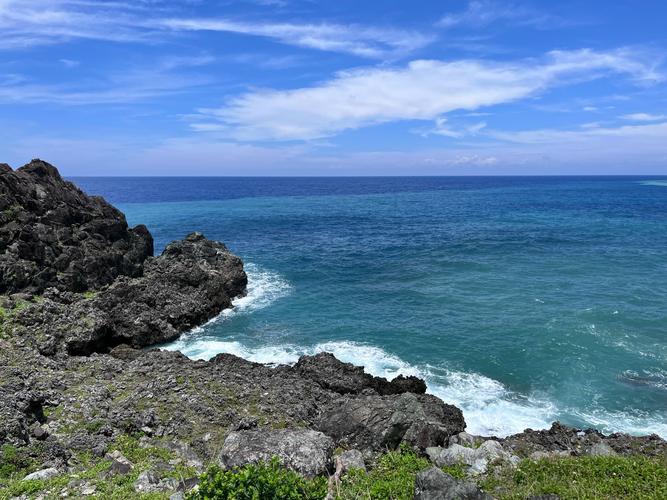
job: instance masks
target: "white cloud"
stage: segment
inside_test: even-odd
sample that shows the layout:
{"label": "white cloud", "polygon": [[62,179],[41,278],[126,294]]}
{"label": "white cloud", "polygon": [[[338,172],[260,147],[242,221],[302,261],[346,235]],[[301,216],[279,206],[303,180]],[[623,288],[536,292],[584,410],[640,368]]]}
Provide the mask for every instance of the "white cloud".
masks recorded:
{"label": "white cloud", "polygon": [[636,113],[632,113],[634,114],[629,114],[621,116],[621,118],[627,120],[631,121],[646,122],[659,121],[664,120],[667,116],[663,114]]}
{"label": "white cloud", "polygon": [[158,20],[159,26],[178,31],[214,31],[266,37],[286,44],[326,51],[349,53],[368,58],[387,58],[411,52],[430,43],[433,38],[414,32],[374,28],[355,25],[327,24],[255,23],[246,23],[223,19],[176,19]]}
{"label": "white cloud", "polygon": [[96,2],[81,0],[0,0],[0,29],[4,35],[0,38],[0,49],[13,49],[35,45],[65,42],[74,39],[90,39],[129,43],[158,43],[171,34],[199,31],[215,31],[262,37],[290,45],[325,51],[348,53],[368,58],[386,59],[409,53],[430,43],[433,37],[410,31],[354,25],[323,23],[305,23],[245,22],[222,18],[199,18],[167,17],[168,14],[183,14],[171,4],[158,1],[116,2]]}
{"label": "white cloud", "polygon": [[383,123],[406,120],[434,120],[444,114],[456,110],[476,111],[480,108],[527,98],[553,86],[587,80],[615,73],[625,74],[638,81],[660,80],[661,76],[637,55],[626,49],[602,52],[585,49],[576,51],[553,51],[540,60],[494,62],[479,60],[466,60],[447,62],[432,60],[416,60],[401,68],[368,68],[340,72],[332,79],[317,86],[284,91],[270,90],[253,91],[229,100],[226,106],[215,109],[201,109],[196,128],[218,124],[217,129],[238,140],[310,140],[334,135],[342,131]]}
{"label": "white cloud", "polygon": [[627,125],[616,127],[603,127],[596,124],[586,124],[579,129],[575,130],[542,129],[513,132],[495,131],[488,131],[487,134],[493,138],[505,141],[526,144],[583,143],[591,144],[591,141],[601,139],[627,139],[637,139],[653,141],[655,139],[662,140],[663,148],[667,153],[667,122],[646,125]]}
{"label": "white cloud", "polygon": [[435,121],[435,126],[431,129],[421,132],[422,136],[427,137],[431,135],[438,135],[458,139],[467,136],[475,136],[488,125],[484,122],[481,122],[470,125],[465,125],[460,127],[454,128],[450,125],[448,125],[446,117],[438,117]]}
{"label": "white cloud", "polygon": [[460,26],[468,26],[476,28],[484,27],[496,22],[503,21],[518,25],[544,27],[561,22],[554,17],[550,15],[520,4],[487,0],[471,0],[466,9],[462,12],[444,15],[436,24],[443,28],[450,28]]}

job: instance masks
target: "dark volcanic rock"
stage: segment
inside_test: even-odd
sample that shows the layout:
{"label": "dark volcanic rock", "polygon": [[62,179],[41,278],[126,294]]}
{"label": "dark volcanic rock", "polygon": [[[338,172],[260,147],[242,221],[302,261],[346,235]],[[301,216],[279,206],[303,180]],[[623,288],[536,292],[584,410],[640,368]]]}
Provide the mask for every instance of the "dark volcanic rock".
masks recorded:
{"label": "dark volcanic rock", "polygon": [[327,473],[331,469],[334,446],[332,439],[320,432],[304,429],[258,429],[233,432],[225,439],[220,455],[219,461],[223,467],[230,468],[251,463],[266,462],[277,456],[283,465],[296,471],[305,476],[310,477]]}
{"label": "dark volcanic rock", "polygon": [[433,467],[418,474],[415,481],[415,489],[414,500],[491,500],[492,497],[482,492],[473,482],[467,481],[460,481],[436,467]]}
{"label": "dark volcanic rock", "polygon": [[454,406],[445,404],[435,396],[406,393],[399,396],[379,396],[373,395],[341,398],[334,401],[320,416],[317,423],[317,428],[345,446],[365,450],[381,451],[388,448],[392,449],[403,443],[422,449],[435,446],[442,446],[450,437],[463,431],[466,425],[461,411]]}
{"label": "dark volcanic rock", "polygon": [[333,354],[323,352],[313,356],[302,356],[293,368],[297,373],[316,382],[324,388],[342,394],[357,394],[367,389],[372,389],[381,395],[400,394],[406,392],[411,392],[424,395],[427,386],[423,380],[412,376],[408,377],[400,376],[391,381],[365,373],[363,367],[355,366],[349,363],[345,363],[335,358]]}
{"label": "dark volcanic rock", "polygon": [[594,429],[583,430],[563,425],[555,421],[550,429],[536,430],[528,429],[522,433],[513,435],[502,440],[504,447],[521,456],[528,456],[536,452],[550,454],[558,453],[579,456],[579,455],[598,454],[602,444],[608,446],[613,452],[624,455],[640,454],[667,458],[667,442],[656,435],[643,436],[639,437],[621,433],[617,433],[606,436]]}
{"label": "dark volcanic rock", "polygon": [[144,225],[129,229],[124,215],[101,198],[88,196],[71,183],[63,180],[54,166],[40,160],[35,160],[14,172],[4,163],[0,169],[0,294],[17,292],[40,293],[50,286],[64,290],[81,291],[109,284],[119,275],[141,276],[144,259],[153,254],[153,240]]}
{"label": "dark volcanic rock", "polygon": [[123,343],[136,347],[140,347],[173,340],[185,331],[203,323],[217,315],[224,309],[232,306],[232,298],[244,294],[247,282],[241,259],[231,253],[222,243],[210,241],[198,233],[192,233],[183,240],[169,244],[161,256],[147,260],[144,266],[144,276],[135,279],[121,278],[88,302],[88,309],[101,313],[102,321],[95,330],[84,331],[81,337],[71,336],[64,341],[69,353],[87,353],[100,350],[99,345],[117,345]]}
{"label": "dark volcanic rock", "polygon": [[244,293],[247,281],[242,262],[221,243],[211,241],[198,233],[192,233],[185,240],[170,243],[161,256],[145,260],[143,275],[136,278],[120,277],[112,284],[89,298],[77,297],[73,299],[65,293],[49,293],[43,302],[22,312],[15,320],[26,330],[32,332],[34,340],[39,341],[38,347],[43,353],[50,337],[55,345],[70,354],[87,355],[96,352],[104,352],[120,344],[142,347],[175,339],[182,333],[214,317],[224,309],[232,306],[232,298]]}

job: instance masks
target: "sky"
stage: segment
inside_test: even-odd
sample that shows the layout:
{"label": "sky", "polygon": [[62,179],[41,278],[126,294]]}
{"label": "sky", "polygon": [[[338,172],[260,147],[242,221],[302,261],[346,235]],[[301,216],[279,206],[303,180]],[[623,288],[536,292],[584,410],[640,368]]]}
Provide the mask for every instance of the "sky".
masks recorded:
{"label": "sky", "polygon": [[54,164],[68,176],[97,175],[464,175],[667,174],[667,3],[663,0],[568,0],[554,1],[486,0],[335,0],[0,0],[0,160],[16,167],[38,157]]}

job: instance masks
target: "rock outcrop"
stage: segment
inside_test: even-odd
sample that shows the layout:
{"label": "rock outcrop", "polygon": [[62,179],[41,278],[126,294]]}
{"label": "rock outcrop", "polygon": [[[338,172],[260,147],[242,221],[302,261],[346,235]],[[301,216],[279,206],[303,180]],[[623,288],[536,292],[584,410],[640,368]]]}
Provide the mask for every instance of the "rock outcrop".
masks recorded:
{"label": "rock outcrop", "polygon": [[435,396],[405,393],[399,396],[383,396],[372,394],[366,394],[354,397],[346,397],[335,399],[323,412],[318,419],[317,426],[319,430],[333,437],[340,443],[347,447],[377,451],[395,448],[404,443],[423,450],[429,447],[440,446],[448,441],[450,436],[460,433],[465,429],[465,422],[461,411],[454,406],[445,404]]}
{"label": "rock outcrop", "polygon": [[284,466],[292,469],[306,477],[312,477],[328,473],[332,467],[332,456],[334,449],[334,443],[332,439],[320,432],[307,429],[254,429],[234,432],[230,433],[225,440],[219,458],[220,464],[227,469],[251,463],[268,462],[274,457],[278,458]]}
{"label": "rock outcrop", "polygon": [[501,440],[505,448],[518,455],[526,457],[539,457],[559,455],[564,456],[572,456],[610,454],[628,455],[637,454],[659,457],[667,457],[667,442],[655,434],[643,436],[632,436],[622,433],[616,433],[609,435],[605,435],[594,429],[578,429],[555,422],[549,429],[539,430],[528,429],[521,433],[513,435]]}
{"label": "rock outcrop", "polygon": [[492,500],[491,496],[483,492],[473,483],[469,481],[459,481],[435,466],[418,474],[415,481],[415,489],[414,500]]}
{"label": "rock outcrop", "polygon": [[302,376],[316,382],[323,388],[342,394],[358,394],[367,389],[371,389],[381,395],[401,394],[407,392],[422,394],[426,393],[426,385],[423,380],[413,376],[407,377],[400,375],[391,381],[365,373],[363,367],[355,366],[349,363],[344,363],[337,359],[330,353],[323,352],[313,356],[302,356],[293,369]]}
{"label": "rock outcrop", "polygon": [[192,233],[183,240],[169,244],[159,257],[150,258],[145,261],[143,275],[136,278],[120,277],[112,284],[87,297],[49,289],[39,304],[28,305],[15,320],[15,329],[33,340],[42,354],[52,354],[59,350],[75,355],[86,355],[96,352],[104,352],[120,344],[143,347],[173,340],[182,333],[213,318],[224,309],[232,306],[232,299],[244,293],[247,281],[242,262],[221,243],[211,241],[198,233]]}
{"label": "rock outcrop", "polygon": [[15,171],[5,164],[0,165],[0,294],[17,292],[40,293],[50,287],[79,292],[109,284],[120,275],[135,277],[142,275],[144,259],[153,254],[153,239],[144,225],[129,229],[124,215],[101,198],[88,196],[71,183],[63,180],[55,167],[40,160],[35,160]]}

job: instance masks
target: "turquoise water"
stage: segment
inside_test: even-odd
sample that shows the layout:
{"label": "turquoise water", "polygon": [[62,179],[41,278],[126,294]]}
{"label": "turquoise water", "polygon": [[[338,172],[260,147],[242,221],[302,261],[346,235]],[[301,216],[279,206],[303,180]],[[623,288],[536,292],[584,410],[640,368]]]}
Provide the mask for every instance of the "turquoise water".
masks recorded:
{"label": "turquoise water", "polygon": [[130,224],[145,223],[155,236],[157,249],[195,229],[222,241],[245,260],[250,280],[248,297],[236,300],[236,308],[169,346],[195,358],[208,358],[225,351],[265,363],[290,363],[302,354],[327,350],[378,375],[414,374],[426,378],[429,391],[463,408],[470,432],[501,435],[549,425],[553,420],[610,431],[655,432],[667,438],[667,179],[611,178],[542,178],[182,179],[75,179],[86,191],[106,196],[126,213]]}

